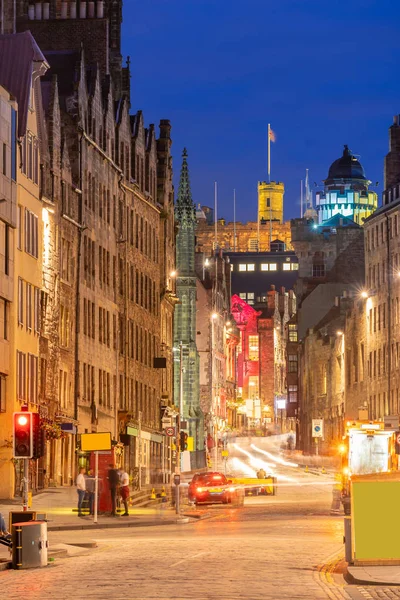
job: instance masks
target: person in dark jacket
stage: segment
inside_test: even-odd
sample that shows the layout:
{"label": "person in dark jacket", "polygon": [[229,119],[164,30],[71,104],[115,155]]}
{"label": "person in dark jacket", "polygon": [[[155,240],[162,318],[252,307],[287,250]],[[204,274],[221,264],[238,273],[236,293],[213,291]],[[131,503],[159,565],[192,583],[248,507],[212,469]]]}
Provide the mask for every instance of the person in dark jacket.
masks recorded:
{"label": "person in dark jacket", "polygon": [[108,477],[109,486],[111,497],[112,510],[111,515],[113,516],[117,516],[116,507],[117,492],[120,479],[118,470],[113,466],[115,465],[109,464]]}

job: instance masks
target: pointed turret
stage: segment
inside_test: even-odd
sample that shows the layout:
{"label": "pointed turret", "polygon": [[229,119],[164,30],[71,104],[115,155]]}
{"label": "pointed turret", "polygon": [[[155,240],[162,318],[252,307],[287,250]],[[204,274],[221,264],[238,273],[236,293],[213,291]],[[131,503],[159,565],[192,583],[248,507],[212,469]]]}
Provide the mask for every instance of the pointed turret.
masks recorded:
{"label": "pointed turret", "polygon": [[188,164],[187,159],[188,153],[185,147],[182,154],[182,164],[178,192],[178,196],[175,209],[177,222],[178,221],[182,226],[195,224],[196,220],[196,212],[194,203],[193,203],[191,191]]}

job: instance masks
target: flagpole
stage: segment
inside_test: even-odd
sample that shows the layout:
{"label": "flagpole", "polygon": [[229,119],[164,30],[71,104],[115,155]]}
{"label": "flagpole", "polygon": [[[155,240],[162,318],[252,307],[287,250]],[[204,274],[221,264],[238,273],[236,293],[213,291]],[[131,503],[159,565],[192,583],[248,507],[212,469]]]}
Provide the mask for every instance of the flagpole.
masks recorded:
{"label": "flagpole", "polygon": [[270,161],[270,125],[268,122],[268,180],[269,184],[271,182],[270,173],[270,166],[271,168]]}
{"label": "flagpole", "polygon": [[261,251],[260,250],[260,183],[262,182],[258,182],[257,189],[257,252]]}
{"label": "flagpole", "polygon": [[234,252],[236,252],[236,191],[234,188],[233,193],[233,206],[234,224]]}
{"label": "flagpole", "polygon": [[217,252],[218,248],[217,236],[218,234],[218,226],[217,219],[218,221],[217,212],[217,183],[215,180],[214,185],[214,212],[215,232],[215,252]]}
{"label": "flagpole", "polygon": [[303,180],[301,180],[300,189],[301,194],[300,198],[301,202],[301,211],[300,209],[301,214],[301,218],[303,218]]}

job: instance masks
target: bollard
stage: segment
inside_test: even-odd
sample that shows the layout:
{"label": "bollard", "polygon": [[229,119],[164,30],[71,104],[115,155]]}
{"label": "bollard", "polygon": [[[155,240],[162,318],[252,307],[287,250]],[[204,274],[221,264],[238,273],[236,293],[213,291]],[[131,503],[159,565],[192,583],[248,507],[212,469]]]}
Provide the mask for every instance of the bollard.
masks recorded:
{"label": "bollard", "polygon": [[150,499],[156,499],[155,488],[152,488]]}
{"label": "bollard", "polygon": [[308,465],[306,465],[305,470],[305,472],[309,472]]}
{"label": "bollard", "polygon": [[165,488],[163,485],[161,493],[161,497],[166,497],[166,493]]}

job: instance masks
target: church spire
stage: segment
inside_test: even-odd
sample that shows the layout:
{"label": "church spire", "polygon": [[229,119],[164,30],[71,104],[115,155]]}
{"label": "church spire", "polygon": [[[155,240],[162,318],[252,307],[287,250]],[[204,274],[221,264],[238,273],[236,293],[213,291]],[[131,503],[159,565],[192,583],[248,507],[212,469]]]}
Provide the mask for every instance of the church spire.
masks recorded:
{"label": "church spire", "polygon": [[176,208],[176,217],[179,223],[194,224],[196,220],[195,213],[195,206],[192,199],[187,159],[188,153],[185,147],[182,154],[182,163]]}

